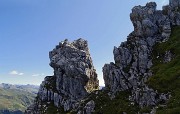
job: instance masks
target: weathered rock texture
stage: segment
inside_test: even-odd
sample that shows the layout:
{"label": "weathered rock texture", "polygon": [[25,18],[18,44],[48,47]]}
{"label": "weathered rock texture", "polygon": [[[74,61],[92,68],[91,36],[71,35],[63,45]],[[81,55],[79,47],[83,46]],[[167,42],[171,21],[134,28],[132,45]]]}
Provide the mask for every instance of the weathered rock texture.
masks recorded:
{"label": "weathered rock texture", "polygon": [[[147,6],[136,6],[132,9],[132,13],[130,15],[131,20],[134,26],[134,31],[130,33],[126,41],[121,43],[120,47],[115,47],[113,52],[114,56],[114,63],[112,62],[109,64],[105,64],[103,68],[103,75],[105,83],[105,89],[102,90],[108,93],[107,94],[113,99],[118,92],[123,91],[130,91],[129,100],[132,104],[138,104],[141,108],[147,106],[154,107],[160,102],[166,102],[169,98],[169,93],[161,93],[149,87],[146,83],[149,77],[153,76],[153,73],[150,68],[151,68],[153,64],[152,51],[155,44],[167,41],[171,33],[171,27],[176,25],[180,25],[180,0],[170,0],[170,4],[163,7],[163,10],[156,10],[156,2],[150,2],[145,5]],[[78,109],[74,111],[80,114],[90,114],[95,112],[96,102],[91,99],[87,97],[88,93],[98,88],[98,82],[97,75],[94,69],[87,45],[87,41],[82,39],[78,39],[71,43],[66,40],[64,42],[60,42],[53,51],[49,52],[50,61],[50,65],[54,70],[54,76],[47,76],[41,85],[39,90],[37,99],[35,100],[35,104],[28,108],[26,112],[28,114],[32,113],[37,114],[46,113],[46,111],[51,104],[59,109],[61,108],[65,111],[76,109]],[[164,63],[168,63],[173,59],[173,55],[171,51],[167,51],[164,57]],[[151,111],[155,114],[155,108]],[[83,102],[88,100],[88,102]]]}
{"label": "weathered rock texture", "polygon": [[[99,85],[96,72],[92,63],[92,59],[91,59],[88,47],[87,41],[82,39],[80,39],[76,40],[71,43],[66,39],[65,41],[58,43],[60,44],[56,46],[56,48],[49,52],[50,64],[50,65],[54,70],[54,76],[46,76],[40,87],[37,98],[34,105],[30,106],[26,113],[32,113],[37,114],[46,112],[46,102],[52,103],[53,102],[55,107],[61,107],[65,110],[63,111],[68,111],[77,107],[77,102],[84,98],[90,92],[94,90],[98,89]],[[87,111],[91,110],[87,105]]]}
{"label": "weathered rock texture", "polygon": [[[111,91],[112,95],[118,91],[124,91],[126,90],[131,91],[132,94],[129,96],[129,100],[137,103],[141,107],[150,106],[154,106],[161,101],[165,101],[169,98],[167,94],[160,94],[155,90],[149,87],[146,83],[149,77],[152,76],[152,72],[150,69],[153,64],[152,61],[152,54],[153,46],[158,42],[162,42],[166,41],[169,37],[171,33],[171,26],[176,25],[180,25],[180,0],[170,0],[170,5],[164,6],[162,11],[160,10],[156,10],[156,2],[150,2],[145,5],[147,6],[136,6],[132,9],[132,13],[130,14],[130,18],[134,26],[134,30],[128,37],[126,42],[122,42],[119,47],[114,47],[114,51],[113,51],[115,63],[105,64],[103,68],[103,74],[105,83],[105,87]],[[167,52],[164,62],[170,62],[173,56],[170,52]]]}

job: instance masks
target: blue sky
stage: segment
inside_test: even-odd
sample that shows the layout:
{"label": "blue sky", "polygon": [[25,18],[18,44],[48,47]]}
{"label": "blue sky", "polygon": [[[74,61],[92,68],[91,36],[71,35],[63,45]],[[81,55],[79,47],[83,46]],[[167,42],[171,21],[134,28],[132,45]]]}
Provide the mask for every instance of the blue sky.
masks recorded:
{"label": "blue sky", "polygon": [[[49,65],[49,58],[48,53],[61,41],[67,38],[72,41],[78,38],[83,38],[88,40],[90,51],[93,61],[95,67],[97,71],[100,82],[100,85],[103,85],[102,68],[105,63],[113,62],[113,46],[119,46],[121,42],[126,40],[126,36],[132,31],[133,31],[133,27],[130,20],[129,15],[133,6],[138,5],[145,5],[149,0],[103,0],[0,0],[0,83],[27,84],[35,84],[37,85],[41,83],[46,75],[53,75],[53,69]],[[154,0],[158,5],[158,9],[161,9],[162,5],[167,4],[169,0]]]}

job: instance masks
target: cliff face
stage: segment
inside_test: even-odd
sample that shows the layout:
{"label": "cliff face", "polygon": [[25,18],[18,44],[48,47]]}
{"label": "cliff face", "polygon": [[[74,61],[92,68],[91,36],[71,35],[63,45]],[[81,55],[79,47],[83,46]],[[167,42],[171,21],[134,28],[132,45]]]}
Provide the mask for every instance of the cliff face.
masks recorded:
{"label": "cliff face", "polygon": [[[174,108],[172,106],[179,106],[178,102],[173,101],[170,99],[178,99],[180,94],[178,94],[179,68],[178,58],[180,54],[178,50],[179,40],[175,44],[175,40],[171,38],[171,32],[175,30],[171,29],[176,26],[180,26],[180,0],[170,0],[169,5],[163,7],[163,10],[156,10],[156,2],[150,2],[145,5],[147,6],[135,6],[132,10],[130,17],[134,27],[134,31],[127,36],[127,41],[121,43],[120,47],[114,47],[113,53],[115,63],[105,64],[103,68],[103,75],[105,83],[105,88],[98,90],[98,82],[97,75],[94,69],[88,48],[87,41],[79,39],[71,43],[66,40],[64,42],[60,42],[58,46],[49,53],[50,61],[50,65],[54,70],[54,76],[47,76],[41,85],[37,98],[32,106],[27,109],[26,114],[38,114],[45,113],[49,114],[58,113],[72,113],[83,114],[100,113],[104,114],[113,113],[123,114],[130,113],[140,113],[147,112],[152,114],[156,114],[156,108],[160,105],[164,106],[163,108],[167,107]],[[175,80],[176,78],[175,85],[171,87],[169,86],[161,86],[161,80],[166,82]],[[156,68],[158,65],[166,69],[170,72],[164,72],[163,77],[156,74],[162,73],[161,68]],[[159,48],[157,45],[168,45],[162,53],[158,52]],[[178,107],[171,110],[172,111],[178,112],[180,108]],[[163,87],[172,88],[175,90],[173,91]],[[169,64],[174,70],[168,69]],[[169,101],[171,101],[171,105],[167,106]],[[170,77],[173,72],[173,78]],[[162,88],[167,91],[161,91]],[[175,65],[174,61],[178,63]],[[179,32],[175,33],[179,35]],[[156,77],[156,80],[152,79]],[[175,38],[177,39],[178,35]]]}
{"label": "cliff face", "polygon": [[[114,57],[115,63],[106,64],[103,68],[104,79],[105,83],[105,87],[111,91],[112,95],[118,91],[123,91],[127,90],[131,91],[131,95],[129,96],[129,100],[133,102],[138,103],[140,107],[150,106],[154,106],[160,102],[163,102],[169,99],[169,94],[158,93],[157,91],[149,87],[146,83],[149,77],[150,77],[154,74],[150,68],[153,66],[152,57],[153,46],[159,42],[163,42],[167,41],[171,33],[171,26],[180,25],[180,17],[179,6],[180,8],[179,0],[170,0],[170,5],[164,6],[162,11],[156,9],[156,3],[154,2],[147,3],[146,6],[136,6],[132,9],[132,13],[130,15],[131,20],[134,26],[134,30],[128,37],[126,42],[122,42],[119,47],[114,47]],[[167,53],[168,59],[169,57],[168,61],[171,61],[172,52]]]}
{"label": "cliff face", "polygon": [[79,101],[83,98],[88,95],[88,93],[94,90],[97,90],[99,86],[96,72],[92,63],[92,59],[91,59],[88,47],[87,41],[82,39],[80,39],[76,40],[71,43],[66,39],[65,41],[58,43],[60,44],[56,46],[56,48],[49,52],[50,64],[50,65],[54,70],[54,76],[47,76],[42,83],[39,90],[37,98],[34,105],[30,106],[26,113],[47,113],[45,108],[49,107],[49,104],[53,104],[56,107],[62,108],[64,111],[68,111],[71,109],[75,109],[77,106],[77,102]]}

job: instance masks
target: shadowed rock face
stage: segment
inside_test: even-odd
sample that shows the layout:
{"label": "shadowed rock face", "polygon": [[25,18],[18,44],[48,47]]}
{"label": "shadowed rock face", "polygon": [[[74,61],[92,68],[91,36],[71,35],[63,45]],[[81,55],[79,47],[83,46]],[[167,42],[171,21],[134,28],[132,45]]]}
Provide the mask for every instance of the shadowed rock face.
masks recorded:
{"label": "shadowed rock face", "polygon": [[64,111],[67,111],[71,109],[75,109],[76,107],[76,103],[83,98],[90,92],[99,88],[99,82],[97,78],[96,70],[94,68],[90,55],[87,42],[86,40],[80,39],[76,40],[71,43],[67,41],[67,39],[62,42],[58,43],[60,44],[56,46],[56,48],[49,52],[50,64],[50,65],[54,70],[54,76],[47,76],[42,83],[39,90],[37,100],[36,98],[35,104],[30,107],[29,108],[26,112],[27,113],[45,113],[46,109],[40,111],[41,108],[42,110],[42,105],[40,105],[44,102],[53,102],[55,107],[63,107]]}
{"label": "shadowed rock face", "polygon": [[171,8],[176,9],[179,7],[180,7],[180,0],[169,0],[169,5],[170,3]]}
{"label": "shadowed rock face", "polygon": [[[168,100],[168,94],[160,94],[156,91],[146,85],[146,83],[149,77],[152,76],[152,72],[150,69],[153,64],[152,61],[152,54],[153,46],[158,42],[162,42],[166,41],[169,37],[171,33],[171,25],[180,25],[180,11],[179,13],[180,5],[180,0],[170,0],[170,5],[164,6],[162,11],[156,10],[156,6],[157,6],[155,2],[150,2],[145,5],[147,6],[136,6],[132,9],[132,13],[130,15],[131,20],[134,26],[134,30],[128,37],[126,42],[122,42],[119,47],[114,47],[114,51],[113,51],[115,63],[105,64],[103,68],[103,74],[105,83],[105,87],[111,91],[112,95],[118,91],[124,91],[126,90],[131,91],[132,94],[129,96],[129,100],[138,104],[142,107],[147,106],[155,106],[158,102]],[[172,58],[172,53],[167,53],[164,62],[170,62]]]}
{"label": "shadowed rock face", "polygon": [[163,7],[163,13],[168,16],[169,20],[172,26],[173,25],[180,25],[180,0],[169,0],[169,5]]}

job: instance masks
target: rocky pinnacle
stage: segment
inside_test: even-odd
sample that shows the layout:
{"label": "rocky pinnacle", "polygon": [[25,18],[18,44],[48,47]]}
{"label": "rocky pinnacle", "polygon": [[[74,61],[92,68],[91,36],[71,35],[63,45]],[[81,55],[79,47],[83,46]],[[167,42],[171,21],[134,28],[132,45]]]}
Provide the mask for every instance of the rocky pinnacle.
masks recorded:
{"label": "rocky pinnacle", "polygon": [[97,78],[97,74],[95,69],[94,68],[90,55],[87,41],[80,38],[80,39],[76,40],[71,43],[67,40],[67,39],[62,42],[59,43],[53,50],[49,52],[50,64],[50,65],[54,70],[54,76],[46,76],[40,87],[37,98],[35,101],[36,102],[25,111],[29,114],[33,113],[38,114],[44,113],[46,112],[46,108],[44,108],[41,110],[43,106],[42,105],[42,104],[46,107],[46,102],[53,103],[54,106],[59,107],[63,107],[64,112],[65,111],[69,111],[71,109],[75,109],[76,107],[77,102],[84,98],[84,97],[88,95],[88,93],[99,88],[99,82]]}

